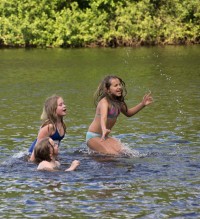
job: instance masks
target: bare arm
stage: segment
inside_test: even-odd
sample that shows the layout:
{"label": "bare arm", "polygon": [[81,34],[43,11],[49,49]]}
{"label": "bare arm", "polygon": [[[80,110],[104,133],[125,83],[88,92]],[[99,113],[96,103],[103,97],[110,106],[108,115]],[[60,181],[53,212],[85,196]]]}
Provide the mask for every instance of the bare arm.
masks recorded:
{"label": "bare arm", "polygon": [[126,111],[125,106],[123,106],[121,112],[122,110],[122,112],[125,116],[130,117],[134,115],[144,108],[146,106],[152,103],[153,101],[153,99],[151,95],[151,91],[150,93],[146,94],[143,98],[142,102],[138,104],[134,107],[131,108]]}
{"label": "bare arm", "polygon": [[80,165],[80,161],[76,160],[74,160],[69,168],[64,171],[73,171]]}
{"label": "bare arm", "polygon": [[102,140],[105,140],[105,137],[109,134],[111,130],[109,129],[107,129],[106,125],[107,121],[107,117],[108,109],[109,105],[107,100],[106,99],[102,99],[99,107],[100,107],[101,122],[102,136]]}

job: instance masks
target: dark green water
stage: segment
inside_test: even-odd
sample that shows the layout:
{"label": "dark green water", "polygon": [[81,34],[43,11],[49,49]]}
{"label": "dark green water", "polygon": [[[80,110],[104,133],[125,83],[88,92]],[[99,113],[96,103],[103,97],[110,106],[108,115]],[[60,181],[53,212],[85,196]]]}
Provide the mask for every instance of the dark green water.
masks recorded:
{"label": "dark green water", "polygon": [[[1,218],[127,218],[200,218],[200,167],[199,160],[200,156],[199,147],[200,131],[199,127],[200,117],[199,113],[200,103],[199,99],[200,75],[200,46],[182,47],[172,47],[103,49],[32,49],[28,50],[20,49],[0,50],[0,98],[1,102],[0,117],[0,143],[1,155],[0,176],[1,180],[0,191],[1,196],[0,207]],[[93,94],[100,80],[107,74],[115,74],[123,78],[128,89],[127,102],[128,106],[133,106],[140,102],[144,94],[151,89],[154,99],[154,103],[132,118],[119,117],[117,124],[112,131],[112,135],[121,140],[132,152],[132,156],[121,158],[93,157],[87,153],[85,142],[85,133],[94,115]],[[82,163],[76,172],[68,173],[61,171],[54,173],[37,172],[34,164],[27,163],[23,157],[32,142],[36,138],[40,123],[40,116],[44,99],[55,93],[61,95],[64,99],[68,108],[68,115],[64,118],[67,125],[67,134],[61,145],[60,154],[63,169],[74,159],[79,159]]]}

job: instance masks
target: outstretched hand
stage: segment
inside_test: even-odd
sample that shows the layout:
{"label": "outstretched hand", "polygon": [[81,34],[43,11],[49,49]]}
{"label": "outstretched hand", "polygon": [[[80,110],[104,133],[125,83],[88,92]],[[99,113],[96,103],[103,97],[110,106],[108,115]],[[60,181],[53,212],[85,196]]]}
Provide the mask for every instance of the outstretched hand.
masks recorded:
{"label": "outstretched hand", "polygon": [[144,96],[142,102],[144,105],[145,106],[146,106],[152,103],[153,102],[153,98],[151,94],[151,90],[149,93]]}
{"label": "outstretched hand", "polygon": [[80,165],[80,161],[78,160],[74,160],[71,164],[71,166],[67,169],[64,171],[72,171],[76,170],[76,168]]}

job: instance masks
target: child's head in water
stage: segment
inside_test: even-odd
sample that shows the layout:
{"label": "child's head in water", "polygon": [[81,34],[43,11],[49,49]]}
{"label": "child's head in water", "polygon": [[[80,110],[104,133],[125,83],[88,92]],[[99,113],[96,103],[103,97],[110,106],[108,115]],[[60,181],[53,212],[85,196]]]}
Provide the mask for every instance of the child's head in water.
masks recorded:
{"label": "child's head in water", "polygon": [[[40,170],[54,171],[54,170],[59,168],[60,167],[60,163],[55,159],[58,154],[58,144],[57,144],[50,138],[48,137],[44,137],[46,138],[41,139],[36,145],[34,149],[35,159],[36,162],[39,163],[37,169]],[[77,160],[75,160],[71,163],[70,167],[65,170],[66,171],[74,171],[80,164],[81,163]]]}
{"label": "child's head in water", "polygon": [[39,163],[45,160],[46,161],[51,162],[53,158],[57,156],[58,154],[58,144],[54,142],[51,138],[47,137],[42,139],[36,144],[36,145],[34,149],[35,159],[36,162]]}

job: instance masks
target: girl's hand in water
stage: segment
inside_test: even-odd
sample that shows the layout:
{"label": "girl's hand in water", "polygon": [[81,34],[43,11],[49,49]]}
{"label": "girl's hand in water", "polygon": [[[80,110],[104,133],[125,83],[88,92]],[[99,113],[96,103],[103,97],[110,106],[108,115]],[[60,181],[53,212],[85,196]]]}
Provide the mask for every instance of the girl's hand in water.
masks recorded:
{"label": "girl's hand in water", "polygon": [[144,96],[142,102],[144,106],[146,106],[152,103],[153,102],[153,98],[151,94],[151,90],[149,93]]}
{"label": "girl's hand in water", "polygon": [[105,140],[107,136],[111,131],[110,129],[107,129],[103,130],[102,134],[101,141]]}

